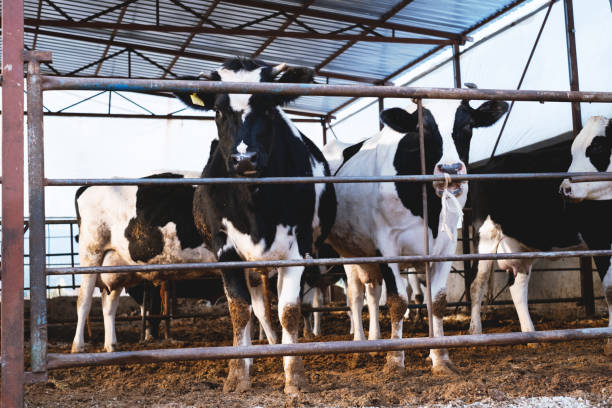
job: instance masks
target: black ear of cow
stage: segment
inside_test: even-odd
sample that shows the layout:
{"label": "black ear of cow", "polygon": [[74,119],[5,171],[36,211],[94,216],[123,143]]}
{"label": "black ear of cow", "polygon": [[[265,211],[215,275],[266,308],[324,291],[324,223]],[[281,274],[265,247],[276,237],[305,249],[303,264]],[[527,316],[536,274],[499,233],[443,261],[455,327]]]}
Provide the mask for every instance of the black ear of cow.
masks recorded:
{"label": "black ear of cow", "polygon": [[[194,109],[199,110],[209,110],[214,109],[214,104],[216,95],[214,93],[194,92],[173,92],[175,96],[183,102],[187,106]],[[186,80],[200,80],[199,77],[188,76],[184,76],[177,79]]]}
{"label": "black ear of cow", "polygon": [[605,130],[605,134],[608,138],[612,139],[612,119],[609,119]]}
{"label": "black ear of cow", "polygon": [[[287,69],[278,80],[277,83],[314,83],[314,72],[312,69],[304,67],[291,67]],[[300,95],[278,95],[274,98],[276,99],[276,103],[280,105],[288,103],[298,98]]]}
{"label": "black ear of cow", "polygon": [[410,114],[406,110],[399,108],[391,108],[381,111],[380,118],[383,123],[398,132],[403,133],[413,132],[417,130],[418,121],[418,117],[416,113]]}
{"label": "black ear of cow", "polygon": [[507,102],[494,100],[495,101],[487,101],[483,103],[477,108],[473,110],[474,127],[487,127],[492,125],[498,121],[508,110],[509,106]]}

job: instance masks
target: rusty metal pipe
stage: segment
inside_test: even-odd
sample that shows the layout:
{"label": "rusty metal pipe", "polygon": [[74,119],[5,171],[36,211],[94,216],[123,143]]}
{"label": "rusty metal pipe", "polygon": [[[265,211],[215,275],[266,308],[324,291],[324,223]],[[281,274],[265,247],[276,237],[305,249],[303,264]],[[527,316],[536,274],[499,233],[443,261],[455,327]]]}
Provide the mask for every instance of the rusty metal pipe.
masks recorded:
{"label": "rusty metal pipe", "polygon": [[271,267],[304,266],[333,265],[350,264],[391,263],[433,262],[442,261],[460,261],[466,259],[488,260],[513,259],[553,258],[566,257],[595,256],[612,256],[612,250],[577,250],[575,251],[524,252],[497,254],[471,254],[437,255],[388,256],[376,257],[329,258],[263,261],[248,261],[196,263],[142,265],[104,266],[78,267],[47,268],[47,275],[85,274],[100,273],[123,273],[169,271],[212,269],[264,268]]}
{"label": "rusty metal pipe", "polygon": [[459,89],[453,88],[421,88],[386,86],[338,85],[258,83],[247,83],[215,81],[171,80],[108,78],[90,78],[43,76],[43,90],[104,90],[142,92],[161,91],[205,92],[217,92],[243,94],[268,93],[291,95],[328,96],[345,96],[403,98],[451,99],[497,100],[513,99],[518,101],[555,102],[612,102],[612,92],[591,92],[532,90]]}
{"label": "rusty metal pipe", "polygon": [[507,345],[593,339],[612,337],[612,328],[597,328],[557,330],[536,332],[471,335],[380,340],[315,342],[273,345],[233,346],[132,351],[126,352],[65,354],[49,353],[48,369],[55,369],[96,365],[115,365],[153,363],[196,360],[265,357],[274,357],[292,355],[332,354],[341,353],[396,351],[412,349],[447,348],[499,345]]}
{"label": "rusty metal pipe", "polygon": [[[49,186],[138,185],[194,185],[217,184],[309,184],[325,182],[330,183],[361,183],[384,182],[424,182],[445,181],[445,177],[438,175],[418,174],[420,175],[372,176],[358,176],[348,177],[338,176],[298,177],[273,177],[251,178],[185,178],[181,179],[161,178],[157,179],[125,178],[73,179],[46,179],[45,184]],[[612,172],[593,173],[589,172],[577,172],[573,173],[563,172],[549,172],[545,173],[502,173],[478,174],[450,175],[450,182],[475,180],[482,181],[536,180],[569,178],[573,181],[597,181],[612,180]]]}

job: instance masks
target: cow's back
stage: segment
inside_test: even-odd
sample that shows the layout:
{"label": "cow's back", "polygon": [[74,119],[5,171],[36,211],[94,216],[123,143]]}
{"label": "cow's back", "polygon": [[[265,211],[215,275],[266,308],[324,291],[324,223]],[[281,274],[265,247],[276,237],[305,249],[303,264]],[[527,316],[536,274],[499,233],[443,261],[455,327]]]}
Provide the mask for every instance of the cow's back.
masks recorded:
{"label": "cow's back", "polygon": [[[474,222],[477,230],[488,215],[496,223],[500,225],[505,235],[516,239],[531,248],[549,250],[555,247],[567,247],[579,244],[578,231],[575,220],[567,210],[567,205],[558,192],[560,179],[545,179],[543,180],[519,180],[471,182],[470,188]],[[566,172],[571,160],[569,144],[565,143],[554,148],[532,153],[519,153],[500,156],[483,168],[472,170],[472,173],[523,173]]]}

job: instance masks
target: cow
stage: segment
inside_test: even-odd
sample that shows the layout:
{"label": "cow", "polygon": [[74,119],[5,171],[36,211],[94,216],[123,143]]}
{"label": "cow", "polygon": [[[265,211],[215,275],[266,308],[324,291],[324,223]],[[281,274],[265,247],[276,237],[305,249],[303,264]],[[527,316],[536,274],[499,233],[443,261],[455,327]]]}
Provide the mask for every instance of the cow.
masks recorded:
{"label": "cow", "polygon": [[[610,233],[612,225],[612,181],[573,183],[568,179],[563,179],[560,188],[560,192],[566,199],[577,202],[575,211],[576,223],[580,229],[580,234],[590,249],[595,250],[612,250],[612,234]],[[612,120],[602,116],[594,116],[589,119],[582,130],[575,139],[571,148],[572,159],[568,172],[612,172]],[[602,283],[604,295],[608,306],[609,318],[609,327],[612,327],[612,274],[610,260],[610,256],[598,256],[594,258]],[[612,339],[608,338],[603,350],[608,355],[612,355]]]}
{"label": "cow", "polygon": [[[216,258],[196,228],[192,213],[194,185],[142,185],[138,186],[105,186],[81,187],[76,192],[75,203],[79,233],[79,257],[81,266],[107,266],[201,262],[215,262]],[[218,276],[218,272],[206,270],[140,272],[131,274],[106,273],[82,275],[77,302],[77,327],[71,350],[75,353],[84,351],[84,326],[91,307],[93,292],[96,286],[101,289],[105,333],[104,348],[108,353],[116,349],[115,316],[121,290],[143,281],[157,282],[174,279],[193,279],[211,275]],[[276,337],[265,311],[261,286],[254,285],[251,289],[252,295],[257,300],[254,304],[254,313],[261,320],[270,342],[275,343]],[[146,178],[172,178],[197,177],[197,174],[167,172],[153,175]]]}
{"label": "cow", "polygon": [[[330,243],[343,257],[374,256],[422,255],[424,251],[423,228],[428,230],[430,254],[435,255],[453,254],[456,248],[457,226],[467,194],[467,182],[442,182],[426,183],[428,206],[428,225],[424,225],[421,187],[420,183],[363,183],[357,185],[337,184],[338,213],[335,225],[328,239]],[[421,174],[417,111],[410,113],[402,108],[392,108],[381,112],[381,119],[385,126],[378,134],[357,144],[340,149],[336,146],[325,146],[324,152],[336,170],[336,176],[380,176]],[[429,109],[423,109],[423,125],[425,148],[425,167],[428,174],[466,174],[466,165],[459,158],[459,145],[471,136],[472,128],[492,125],[507,111],[506,102],[489,101],[474,110],[467,101],[457,102],[442,116],[434,116]],[[405,280],[401,278],[399,264],[381,264],[345,265],[348,281],[348,295],[355,327],[354,340],[365,340],[361,319],[364,289],[367,293],[370,321],[369,339],[381,338],[378,320],[378,300],[381,289],[381,280],[385,281],[392,328],[391,338],[401,338],[403,317],[409,301]],[[446,303],[445,285],[451,266],[451,262],[437,262],[432,265],[431,284],[434,336],[443,336],[442,319]],[[430,352],[434,373],[447,373],[455,370],[446,350],[438,349]],[[388,353],[386,369],[395,372],[405,372],[403,351]],[[445,121],[441,131],[435,120],[439,117]]]}
{"label": "cow", "polygon": [[[477,234],[475,238],[478,253],[492,253],[499,254],[516,252],[547,251],[555,249],[584,249],[579,227],[569,207],[559,193],[559,179],[547,179],[545,180],[517,180],[472,182],[471,191],[473,226]],[[485,166],[473,171],[477,173],[517,173],[566,172],[571,162],[569,143],[563,143],[555,147],[529,153],[510,153],[495,157]],[[532,267],[536,259],[505,259],[496,261],[501,269],[508,271],[510,293],[519,319],[521,330],[525,332],[534,331],[534,326],[528,311],[528,288]],[[477,274],[470,288],[472,302],[470,328],[472,334],[482,334],[481,313],[481,305],[496,260],[479,260]]]}
{"label": "cow", "polygon": [[[219,261],[252,261],[282,259],[310,259],[330,231],[335,217],[336,203],[333,185],[325,183],[316,184],[204,185],[197,187],[194,198],[193,211],[196,224],[205,238],[209,240]],[[230,94],[211,91],[191,93],[175,93],[183,102],[196,109],[214,110],[219,139],[219,144],[208,166],[203,171],[202,177],[257,177],[326,176],[330,174],[328,165],[320,150],[294,126],[280,107],[294,100],[296,96],[277,94]],[[227,82],[309,83],[313,81],[313,71],[307,68],[289,67],[285,64],[273,66],[253,59],[235,58],[225,62],[220,69],[214,71],[205,78]],[[281,324],[283,344],[296,343],[301,315],[299,299],[303,266],[278,267],[278,311]],[[233,326],[235,346],[250,345],[249,322],[251,298],[243,269],[221,269]],[[252,363],[251,359],[230,360],[228,375],[224,385],[224,391],[243,391],[250,388],[249,369]],[[306,384],[301,356],[285,356],[284,360],[285,382],[284,392],[288,394],[298,393]]]}

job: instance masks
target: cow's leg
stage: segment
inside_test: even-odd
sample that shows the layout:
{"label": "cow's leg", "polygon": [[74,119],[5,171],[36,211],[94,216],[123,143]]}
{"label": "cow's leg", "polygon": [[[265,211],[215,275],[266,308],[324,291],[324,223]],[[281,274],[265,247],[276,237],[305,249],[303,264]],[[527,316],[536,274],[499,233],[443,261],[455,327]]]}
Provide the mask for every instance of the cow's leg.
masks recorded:
{"label": "cow's leg", "polygon": [[[398,339],[402,338],[403,324],[403,316],[409,303],[406,293],[405,280],[400,276],[399,264],[392,264],[380,263],[379,265],[387,290],[387,303],[389,311],[391,323],[391,339]],[[387,354],[387,360],[385,370],[390,373],[405,374],[404,355],[404,351],[392,351]],[[377,251],[377,256],[392,256],[392,253],[382,253]]]}
{"label": "cow's leg", "polygon": [[[451,262],[437,262],[433,264],[431,275],[431,292],[433,301],[431,302],[432,308],[433,322],[429,322],[433,327],[433,331],[434,337],[444,337],[443,321],[443,317],[446,311],[447,300],[446,299],[446,285],[452,264]],[[456,374],[457,370],[451,360],[447,349],[433,349],[429,351],[433,366],[432,369],[434,374]]]}
{"label": "cow's leg", "polygon": [[381,338],[380,330],[379,315],[379,301],[381,297],[382,288],[381,284],[375,281],[367,284],[366,287],[366,300],[368,305],[369,319],[369,327],[368,340],[377,340]]}
{"label": "cow's leg", "polygon": [[115,317],[119,301],[121,289],[115,289],[109,293],[105,290],[101,290],[101,299],[105,332],[104,349],[108,352],[114,352],[116,347],[117,342],[115,328]]}
{"label": "cow's leg", "polygon": [[359,278],[358,267],[357,265],[345,265],[347,277],[347,298],[349,306],[353,332],[354,336],[354,340],[358,341],[361,340],[366,340],[363,328],[362,315],[364,295],[364,286]]}
{"label": "cow's leg", "polygon": [[[609,315],[608,314],[609,323],[609,327],[612,328],[612,266],[610,266],[604,276],[602,280],[602,285],[604,294],[607,302]],[[605,355],[612,356],[612,338],[608,338],[604,346],[604,351]],[[600,271],[600,277],[602,274]]]}
{"label": "cow's leg", "polygon": [[[312,332],[314,336],[321,336],[321,312],[314,311],[313,314],[313,322],[314,320]],[[323,306],[323,291],[319,287],[315,287],[314,289],[313,304],[312,302],[313,307],[317,308]]]}
{"label": "cow's leg", "polygon": [[525,269],[521,268],[516,271],[513,284],[509,287],[512,299],[518,315],[522,332],[530,332],[535,330],[534,326],[531,319],[528,308],[528,285],[531,274],[531,264]]}
{"label": "cow's leg", "polygon": [[[488,285],[495,262],[494,260],[479,260],[477,274],[470,288],[471,300],[471,309],[470,334],[482,334],[481,310],[483,298],[488,289]],[[497,253],[498,247],[502,237],[499,227],[488,217],[479,230],[479,236],[478,253]]]}
{"label": "cow's leg", "polygon": [[[223,270],[222,273],[225,291],[228,301],[228,305],[233,327],[233,346],[244,346],[251,345],[250,328],[251,306],[250,307],[251,300],[247,285],[246,278],[244,271],[239,269],[232,270]],[[252,359],[234,359],[229,361],[229,372],[223,388],[224,393],[233,391],[242,392],[250,389],[250,368],[252,363]],[[238,261],[240,259],[235,250],[229,249],[223,255],[219,257],[219,261]]]}
{"label": "cow's leg", "polygon": [[248,283],[249,283],[248,289],[251,297],[253,311],[260,324],[260,328],[265,332],[269,344],[277,344],[277,336],[272,326],[271,317],[267,312],[266,304],[263,285],[261,280],[253,279],[249,279]]}
{"label": "cow's leg", "polygon": [[[296,343],[298,340],[298,332],[301,315],[300,306],[300,282],[304,267],[302,266],[279,268],[278,285],[278,297],[279,295],[278,308],[279,318],[282,328],[282,343],[287,344]],[[287,394],[294,394],[298,392],[306,386],[303,362],[301,356],[283,356],[285,376],[285,385],[284,392]],[[294,249],[290,255],[290,259],[301,259],[302,257],[295,244]]]}
{"label": "cow's leg", "polygon": [[89,314],[92,302],[93,293],[95,286],[97,275],[93,274],[82,275],[80,287],[77,300],[77,324],[76,331],[71,350],[72,353],[84,352],[84,331],[87,318]]}

